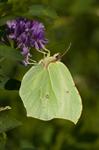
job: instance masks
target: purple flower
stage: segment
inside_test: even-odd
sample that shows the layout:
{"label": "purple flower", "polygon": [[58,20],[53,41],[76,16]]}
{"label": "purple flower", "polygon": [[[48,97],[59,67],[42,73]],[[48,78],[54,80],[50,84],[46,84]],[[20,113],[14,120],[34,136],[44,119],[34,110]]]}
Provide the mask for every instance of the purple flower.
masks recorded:
{"label": "purple flower", "polygon": [[8,34],[9,39],[10,39],[14,40],[17,46],[17,48],[20,48],[22,52],[21,53],[25,56],[26,62],[27,63],[28,58],[30,54],[29,51],[29,49],[33,47],[38,50],[40,50],[44,48],[44,47],[48,42],[48,41],[45,37],[45,28],[43,24],[37,21],[34,21],[22,18],[19,18],[19,19],[8,21],[7,20]]}

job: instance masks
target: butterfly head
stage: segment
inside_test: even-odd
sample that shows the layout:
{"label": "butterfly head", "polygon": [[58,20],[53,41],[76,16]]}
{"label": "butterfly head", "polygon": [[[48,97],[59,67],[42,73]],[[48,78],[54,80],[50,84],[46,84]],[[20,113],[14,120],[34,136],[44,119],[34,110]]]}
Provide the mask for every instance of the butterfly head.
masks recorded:
{"label": "butterfly head", "polygon": [[61,58],[61,54],[59,53],[57,53],[53,55],[53,57],[55,60],[56,61],[60,60]]}

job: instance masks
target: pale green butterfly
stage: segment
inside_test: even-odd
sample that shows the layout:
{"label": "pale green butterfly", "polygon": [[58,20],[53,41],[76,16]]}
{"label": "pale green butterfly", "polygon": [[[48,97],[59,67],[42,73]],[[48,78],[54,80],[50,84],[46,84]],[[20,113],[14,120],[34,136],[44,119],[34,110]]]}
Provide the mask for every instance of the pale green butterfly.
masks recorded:
{"label": "pale green butterfly", "polygon": [[21,99],[22,99],[27,111],[27,116],[28,116],[40,119],[45,121],[50,120],[54,118],[61,118],[69,120],[75,123],[77,123],[78,120],[81,114],[82,109],[82,105],[81,98],[76,88],[70,73],[66,66],[61,62],[60,61],[60,54],[58,53],[52,56],[47,56],[43,59],[35,66],[31,67],[31,68],[24,76],[22,80],[21,85],[19,92]]}

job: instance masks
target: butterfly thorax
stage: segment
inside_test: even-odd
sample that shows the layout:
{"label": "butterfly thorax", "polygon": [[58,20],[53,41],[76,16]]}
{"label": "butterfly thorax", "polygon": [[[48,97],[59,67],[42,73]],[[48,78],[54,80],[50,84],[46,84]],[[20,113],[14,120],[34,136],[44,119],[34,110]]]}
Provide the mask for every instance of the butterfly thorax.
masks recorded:
{"label": "butterfly thorax", "polygon": [[47,68],[50,63],[54,63],[58,61],[60,61],[60,53],[58,53],[54,54],[54,55],[49,57],[49,56],[46,57],[39,62],[41,64],[43,64],[44,68]]}

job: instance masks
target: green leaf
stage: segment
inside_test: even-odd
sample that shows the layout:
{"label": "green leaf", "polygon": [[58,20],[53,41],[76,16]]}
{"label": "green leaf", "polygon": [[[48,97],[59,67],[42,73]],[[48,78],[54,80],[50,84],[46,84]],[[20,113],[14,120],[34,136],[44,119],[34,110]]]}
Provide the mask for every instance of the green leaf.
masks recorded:
{"label": "green leaf", "polygon": [[18,60],[19,60],[19,61],[23,59],[23,57],[20,52],[20,51],[5,45],[0,45],[0,56],[6,57],[11,59]]}
{"label": "green leaf", "polygon": [[11,112],[10,114],[10,110],[5,110],[7,111],[1,111],[0,114],[0,133],[5,132],[12,129],[17,127],[21,125],[21,122],[12,117]]}
{"label": "green leaf", "polygon": [[21,147],[21,150],[34,150],[35,149],[31,142],[30,142],[27,140],[22,139],[20,142],[21,144],[20,143]]}
{"label": "green leaf", "polygon": [[13,78],[14,75],[16,71],[15,69],[16,67],[16,61],[11,59],[6,59],[8,58],[1,57],[0,62],[0,88],[4,89],[5,87],[6,82],[11,78]]}
{"label": "green leaf", "polygon": [[66,66],[62,63],[57,61],[58,62],[53,63],[51,62],[55,61],[54,55],[53,57],[46,57],[42,62],[42,63],[36,66],[34,66],[27,72],[23,78],[20,89],[19,93],[22,99],[27,111],[27,115],[33,117],[43,120],[50,120],[54,118],[61,118],[69,120],[75,123],[77,123],[78,120],[81,114],[82,108],[81,98],[76,88],[70,73]]}
{"label": "green leaf", "polygon": [[58,17],[56,12],[52,9],[50,7],[46,7],[42,5],[34,5],[30,7],[29,10],[26,15],[35,16],[41,17],[42,16],[49,17],[53,19],[57,18]]}
{"label": "green leaf", "polygon": [[15,16],[7,15],[0,18],[0,26],[5,25],[3,24],[7,24],[5,23],[9,20],[15,19]]}
{"label": "green leaf", "polygon": [[5,133],[1,133],[0,136],[0,150],[5,150],[6,140],[7,138]]}
{"label": "green leaf", "polygon": [[9,79],[9,77],[5,75],[4,74],[2,69],[1,68],[1,64],[0,67],[0,90],[2,87],[3,89],[6,83]]}
{"label": "green leaf", "polygon": [[0,90],[2,87],[3,89],[6,83],[9,79],[10,78],[4,75],[3,74],[3,73],[0,69]]}

